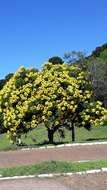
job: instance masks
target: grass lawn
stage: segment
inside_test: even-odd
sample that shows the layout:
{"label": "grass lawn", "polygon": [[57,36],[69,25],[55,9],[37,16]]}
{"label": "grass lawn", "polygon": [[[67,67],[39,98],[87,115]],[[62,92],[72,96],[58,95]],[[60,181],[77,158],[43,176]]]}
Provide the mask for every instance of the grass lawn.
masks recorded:
{"label": "grass lawn", "polygon": [[[102,141],[107,141],[107,125],[105,125],[101,127],[95,127],[90,131],[85,130],[87,129],[81,128],[76,129],[76,142],[85,142]],[[26,138],[25,137],[25,136],[22,137],[22,141],[24,145],[22,146],[29,147],[27,146],[35,147],[44,145],[48,144],[47,132],[45,128],[41,126],[36,129],[29,132]],[[18,147],[15,145],[11,145],[9,141],[6,137],[6,134],[2,135],[0,135],[0,150],[3,150],[14,149]],[[71,143],[71,134],[70,132],[66,130],[65,133],[65,137],[64,139],[60,138],[59,134],[57,133],[55,134],[54,139],[54,140],[56,144],[67,143]]]}
{"label": "grass lawn", "polygon": [[76,172],[89,170],[94,169],[100,169],[104,167],[107,167],[107,160],[103,160],[105,161],[92,161],[79,163],[75,162],[58,162],[54,161],[48,162],[44,162],[39,164],[26,166],[21,166],[10,168],[0,168],[0,174],[3,176],[16,176],[22,175],[20,176],[27,175],[33,175],[47,173],[59,173]]}

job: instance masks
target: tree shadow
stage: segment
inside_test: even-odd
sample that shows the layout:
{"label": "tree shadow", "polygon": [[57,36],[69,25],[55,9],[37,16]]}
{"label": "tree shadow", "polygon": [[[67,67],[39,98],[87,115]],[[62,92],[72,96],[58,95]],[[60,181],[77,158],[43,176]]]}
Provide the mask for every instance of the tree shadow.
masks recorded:
{"label": "tree shadow", "polygon": [[49,141],[45,141],[43,142],[38,144],[39,146],[52,145],[59,145],[69,143],[69,141],[63,141],[65,142],[61,141],[63,142],[55,141],[51,144],[50,145]]}
{"label": "tree shadow", "polygon": [[[44,141],[40,143],[36,143],[36,142],[32,144],[28,144],[23,142],[20,144],[15,145],[11,148],[15,149],[20,148],[18,149],[23,148],[30,148],[41,147],[39,146],[43,147],[42,146],[56,145],[54,146],[58,145],[70,143],[73,143],[69,141],[63,141],[65,142],[61,141],[63,142],[55,141],[53,143],[49,143],[49,141],[48,140],[44,140]],[[101,141],[107,141],[107,140],[106,136],[105,138],[88,138],[85,140],[86,142]],[[76,140],[75,144],[77,142]],[[85,141],[80,141],[83,142]]]}
{"label": "tree shadow", "polygon": [[87,141],[107,141],[107,138],[89,138],[87,139],[85,140]]}
{"label": "tree shadow", "polygon": [[39,143],[30,144],[24,143],[22,142],[19,146],[17,143],[17,147],[18,147],[22,148],[20,147],[26,148],[30,148],[43,146],[54,145],[59,145],[69,143],[69,141],[62,142],[54,141],[51,145],[48,140],[44,140],[43,142]]}

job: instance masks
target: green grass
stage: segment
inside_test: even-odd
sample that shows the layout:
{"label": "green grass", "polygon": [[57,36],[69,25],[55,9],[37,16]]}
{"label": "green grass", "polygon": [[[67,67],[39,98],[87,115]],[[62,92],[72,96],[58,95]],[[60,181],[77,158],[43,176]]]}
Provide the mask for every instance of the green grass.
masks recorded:
{"label": "green grass", "polygon": [[[105,125],[101,127],[95,127],[90,131],[85,130],[87,129],[81,128],[77,128],[76,131],[76,142],[83,142],[98,141],[102,141],[107,140],[107,126]],[[40,128],[35,129],[37,130],[31,131],[28,135],[28,137],[24,139],[23,137],[23,141],[25,144],[40,145],[45,144],[46,141],[46,145],[48,140],[47,136],[47,132],[45,128],[44,127],[40,127]],[[60,138],[59,134],[56,132],[54,137],[54,141],[57,143],[55,144],[60,143],[71,143],[71,132],[67,130],[65,130],[65,137],[64,139]]]}
{"label": "green grass", "polygon": [[21,166],[10,168],[0,168],[0,174],[3,176],[16,176],[22,175],[20,176],[27,175],[34,175],[46,173],[59,173],[76,172],[89,170],[94,169],[101,169],[103,167],[107,167],[107,160],[103,161],[92,161],[79,163],[75,162],[58,162],[54,161],[48,162],[44,162],[39,164],[26,166]]}
{"label": "green grass", "polygon": [[[86,142],[103,141],[107,141],[107,125],[105,125],[101,127],[95,127],[90,131],[85,130],[87,129],[81,128],[76,129],[76,142]],[[41,126],[36,129],[29,132],[26,138],[25,137],[24,135],[22,138],[23,146],[26,147],[36,147],[44,145],[47,145],[48,143],[47,133],[46,129],[42,126]],[[0,150],[4,150],[20,148],[22,147],[18,147],[15,145],[11,145],[9,141],[6,137],[6,134],[2,135],[0,135]],[[66,130],[65,133],[65,137],[64,139],[60,138],[59,134],[57,133],[55,134],[54,139],[54,140],[56,144],[67,143],[71,143],[71,132],[70,132]]]}

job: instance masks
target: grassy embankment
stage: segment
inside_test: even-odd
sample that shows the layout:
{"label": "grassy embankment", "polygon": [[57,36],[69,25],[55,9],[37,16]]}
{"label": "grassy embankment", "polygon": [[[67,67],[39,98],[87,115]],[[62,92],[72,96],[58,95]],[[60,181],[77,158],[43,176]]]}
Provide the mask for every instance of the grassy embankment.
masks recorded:
{"label": "grassy embankment", "polygon": [[[82,128],[76,129],[76,142],[88,142],[103,141],[107,141],[107,126],[105,125],[101,127],[95,127],[90,131],[85,130],[87,129]],[[46,145],[48,144],[47,132],[45,128],[44,127],[40,127],[28,133],[27,137],[25,139],[24,135],[22,138],[23,146],[26,147],[36,147]],[[11,145],[9,141],[10,140],[6,138],[6,134],[4,135],[0,135],[0,150],[5,150],[18,148],[20,148],[15,145]],[[55,144],[70,143],[71,143],[71,134],[70,132],[66,130],[65,133],[65,137],[64,139],[60,138],[59,134],[57,132],[54,137]]]}

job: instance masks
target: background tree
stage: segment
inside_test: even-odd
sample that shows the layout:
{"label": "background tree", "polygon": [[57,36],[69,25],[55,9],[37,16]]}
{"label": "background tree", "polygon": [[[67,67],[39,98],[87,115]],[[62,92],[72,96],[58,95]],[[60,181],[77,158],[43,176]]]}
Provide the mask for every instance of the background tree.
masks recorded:
{"label": "background tree", "polygon": [[95,100],[99,100],[103,102],[104,106],[107,107],[107,43],[101,46],[96,48],[92,53],[90,57],[89,56],[90,63],[88,67],[88,69],[90,72],[91,79],[93,84],[94,98]]}
{"label": "background tree", "polygon": [[13,73],[9,73],[9,74],[5,76],[5,78],[0,80],[0,91],[6,83],[6,82],[10,81],[9,80],[13,75]]}
{"label": "background tree", "polygon": [[105,108],[106,106],[107,108],[107,66],[106,61],[105,63],[102,59],[98,58],[91,58],[88,65],[88,71],[90,74],[89,78],[92,83],[93,91],[93,100],[98,101],[96,100],[102,101],[102,102]]}
{"label": "background tree", "polygon": [[103,58],[102,54],[103,56],[103,53],[106,54],[106,57],[105,57],[107,61],[107,43],[103,44],[102,46],[96,47],[97,48],[93,51],[92,52],[91,56],[95,57],[94,58],[98,57]]}
{"label": "background tree", "polygon": [[64,55],[64,59],[65,63],[69,64],[70,65],[76,65],[80,67],[83,71],[87,71],[88,73],[87,69],[88,61],[89,61],[86,56],[84,52],[78,51],[72,51],[70,52],[66,52]]}
{"label": "background tree", "polygon": [[55,57],[51,57],[48,61],[53,64],[63,64],[65,62],[62,60],[63,59],[57,56],[53,56]]}
{"label": "background tree", "polygon": [[102,101],[104,106],[107,107],[107,44],[104,44],[104,45],[95,49],[90,56],[86,57],[82,52],[74,52],[76,51],[66,53],[64,57],[65,61],[70,65],[78,65],[82,70],[87,72],[88,76],[88,79],[91,81],[93,90],[93,100],[98,101],[96,100]]}
{"label": "background tree", "polygon": [[83,52],[79,51],[70,51],[72,52],[67,52],[64,54],[64,58],[65,62],[69,64],[70,65],[77,63],[76,62],[84,60],[85,56],[85,54]]}

